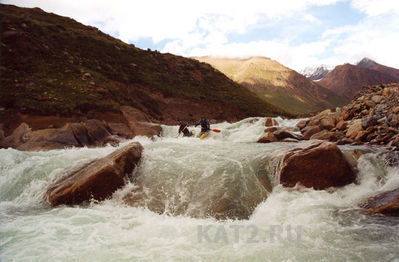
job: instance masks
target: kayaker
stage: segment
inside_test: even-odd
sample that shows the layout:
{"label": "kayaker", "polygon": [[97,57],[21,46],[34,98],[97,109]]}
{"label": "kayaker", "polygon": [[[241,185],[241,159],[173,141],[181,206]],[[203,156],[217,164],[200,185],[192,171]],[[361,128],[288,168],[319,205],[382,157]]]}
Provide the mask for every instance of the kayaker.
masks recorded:
{"label": "kayaker", "polygon": [[179,125],[180,124],[178,133],[180,134],[183,133],[183,136],[189,137],[193,135],[192,132],[189,131],[188,126],[186,123],[179,121]]}
{"label": "kayaker", "polygon": [[204,117],[202,117],[201,120],[200,120],[194,125],[196,126],[201,125],[201,130],[200,137],[203,133],[204,134],[210,131],[210,124],[209,120],[208,120]]}

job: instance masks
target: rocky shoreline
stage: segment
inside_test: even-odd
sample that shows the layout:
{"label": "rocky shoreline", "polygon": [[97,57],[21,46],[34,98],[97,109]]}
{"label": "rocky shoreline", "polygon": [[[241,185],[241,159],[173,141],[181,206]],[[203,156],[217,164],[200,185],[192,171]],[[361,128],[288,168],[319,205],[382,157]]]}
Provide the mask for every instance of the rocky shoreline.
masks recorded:
{"label": "rocky shoreline", "polygon": [[0,148],[13,148],[24,151],[43,151],[57,149],[63,149],[69,147],[91,147],[102,146],[109,144],[115,146],[125,139],[130,139],[136,136],[146,136],[151,137],[160,134],[162,129],[160,124],[154,123],[142,112],[134,108],[128,106],[124,106],[120,108],[124,118],[122,121],[118,119],[108,121],[96,119],[91,119],[84,121],[67,123],[63,126],[59,128],[54,128],[50,127],[44,129],[34,130],[26,123],[22,123],[7,136],[4,136],[4,131],[0,129]]}
{"label": "rocky shoreline", "polygon": [[281,128],[272,123],[270,119],[266,119],[266,127],[264,135],[259,138],[258,143],[283,142],[296,142],[302,140],[323,140],[337,143],[339,145],[349,144],[352,145],[376,145],[389,147],[393,150],[399,150],[399,84],[389,84],[364,87],[357,94],[351,103],[341,108],[336,108],[335,110],[327,109],[308,119],[299,121],[294,129]]}
{"label": "rocky shoreline", "polygon": [[391,146],[398,150],[399,148],[399,133],[398,129],[399,123],[399,84],[391,84],[387,85],[380,85],[364,87],[357,94],[352,102],[346,106],[338,108],[334,111],[326,110],[309,119],[299,122],[297,126],[305,139],[318,139],[332,141],[341,144],[362,144]]}

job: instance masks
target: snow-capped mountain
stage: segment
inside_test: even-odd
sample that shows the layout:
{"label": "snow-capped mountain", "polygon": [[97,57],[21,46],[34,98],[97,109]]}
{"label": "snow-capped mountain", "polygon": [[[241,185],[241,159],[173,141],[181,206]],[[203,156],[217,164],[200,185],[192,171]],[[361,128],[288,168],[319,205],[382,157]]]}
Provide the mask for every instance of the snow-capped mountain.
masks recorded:
{"label": "snow-capped mountain", "polygon": [[328,66],[324,65],[320,65],[322,66],[317,66],[307,67],[302,70],[301,71],[300,73],[310,80],[317,81],[321,80],[324,76],[332,70],[332,68]]}

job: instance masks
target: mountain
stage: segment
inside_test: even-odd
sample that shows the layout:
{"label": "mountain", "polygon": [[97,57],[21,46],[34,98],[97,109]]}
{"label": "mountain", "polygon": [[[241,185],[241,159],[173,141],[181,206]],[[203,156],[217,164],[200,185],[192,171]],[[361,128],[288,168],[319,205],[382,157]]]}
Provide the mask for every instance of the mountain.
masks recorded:
{"label": "mountain", "polygon": [[238,59],[211,57],[207,56],[205,57],[196,57],[199,61],[208,63],[225,74],[234,81],[241,84],[264,100],[274,105],[293,113],[307,113],[317,111],[342,105],[340,97],[296,72],[271,59],[264,57],[252,57],[245,59]]}
{"label": "mountain", "polygon": [[230,120],[253,116],[287,114],[282,110],[269,104],[230,79],[207,64],[191,59],[149,50],[142,50],[103,33],[94,27],[84,25],[69,18],[47,13],[38,8],[21,8],[14,6],[0,4],[1,21],[0,108],[0,121],[17,114],[90,117],[98,113],[111,112],[120,115],[120,107],[124,105],[131,106],[144,112],[151,120],[164,123],[175,123],[178,118],[185,120],[196,119],[203,115],[211,119]]}
{"label": "mountain", "polygon": [[307,78],[311,80],[316,81],[320,80],[331,71],[327,66],[319,66],[315,67],[307,67],[299,72]]}
{"label": "mountain", "polygon": [[370,69],[375,70],[380,72],[391,76],[397,79],[398,82],[399,80],[399,69],[394,68],[385,66],[378,63],[368,58],[364,58],[356,64],[358,65],[358,66]]}
{"label": "mountain", "polygon": [[386,71],[382,70],[376,70],[371,68],[386,68],[378,64],[371,60],[367,60],[363,59],[358,65],[346,64],[337,66],[322,79],[318,83],[339,95],[345,97],[346,102],[350,102],[353,98],[356,93],[364,86],[374,85],[379,84],[385,84],[389,83],[398,82],[399,78],[398,78],[391,74],[386,73]]}
{"label": "mountain", "polygon": [[375,66],[379,65],[379,64],[372,60],[368,58],[363,58],[363,59],[359,61],[356,65],[360,66],[361,67],[370,69],[374,69]]}

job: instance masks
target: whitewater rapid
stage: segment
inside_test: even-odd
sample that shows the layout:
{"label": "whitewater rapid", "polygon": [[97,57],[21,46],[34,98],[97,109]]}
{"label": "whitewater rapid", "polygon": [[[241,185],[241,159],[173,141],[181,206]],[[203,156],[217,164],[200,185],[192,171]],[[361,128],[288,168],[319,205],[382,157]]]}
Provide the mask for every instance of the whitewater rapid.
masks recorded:
{"label": "whitewater rapid", "polygon": [[[362,155],[357,162],[358,182],[330,192],[299,188],[283,188],[265,169],[265,159],[293,147],[296,143],[282,143],[260,144],[254,143],[264,131],[264,118],[249,118],[236,123],[223,123],[211,126],[221,130],[203,141],[197,138],[176,138],[178,126],[164,126],[162,136],[153,140],[139,136],[132,140],[141,142],[145,150],[139,166],[135,171],[138,178],[116,192],[111,199],[86,206],[63,206],[52,208],[45,203],[43,196],[48,187],[60,178],[71,168],[112,152],[116,149],[110,146],[102,148],[75,148],[42,152],[25,152],[9,149],[0,149],[0,261],[344,261],[399,261],[399,219],[380,216],[368,216],[358,207],[358,203],[377,192],[399,187],[399,168],[386,166],[379,150]],[[208,211],[233,202],[238,214],[249,214],[247,219],[217,219],[208,215]],[[280,126],[294,127],[297,121],[277,118]],[[258,176],[268,176],[266,189],[259,181]],[[132,206],[128,199],[142,199],[139,206]],[[353,150],[351,146],[340,147],[345,152]],[[200,130],[190,126],[198,134]]]}

